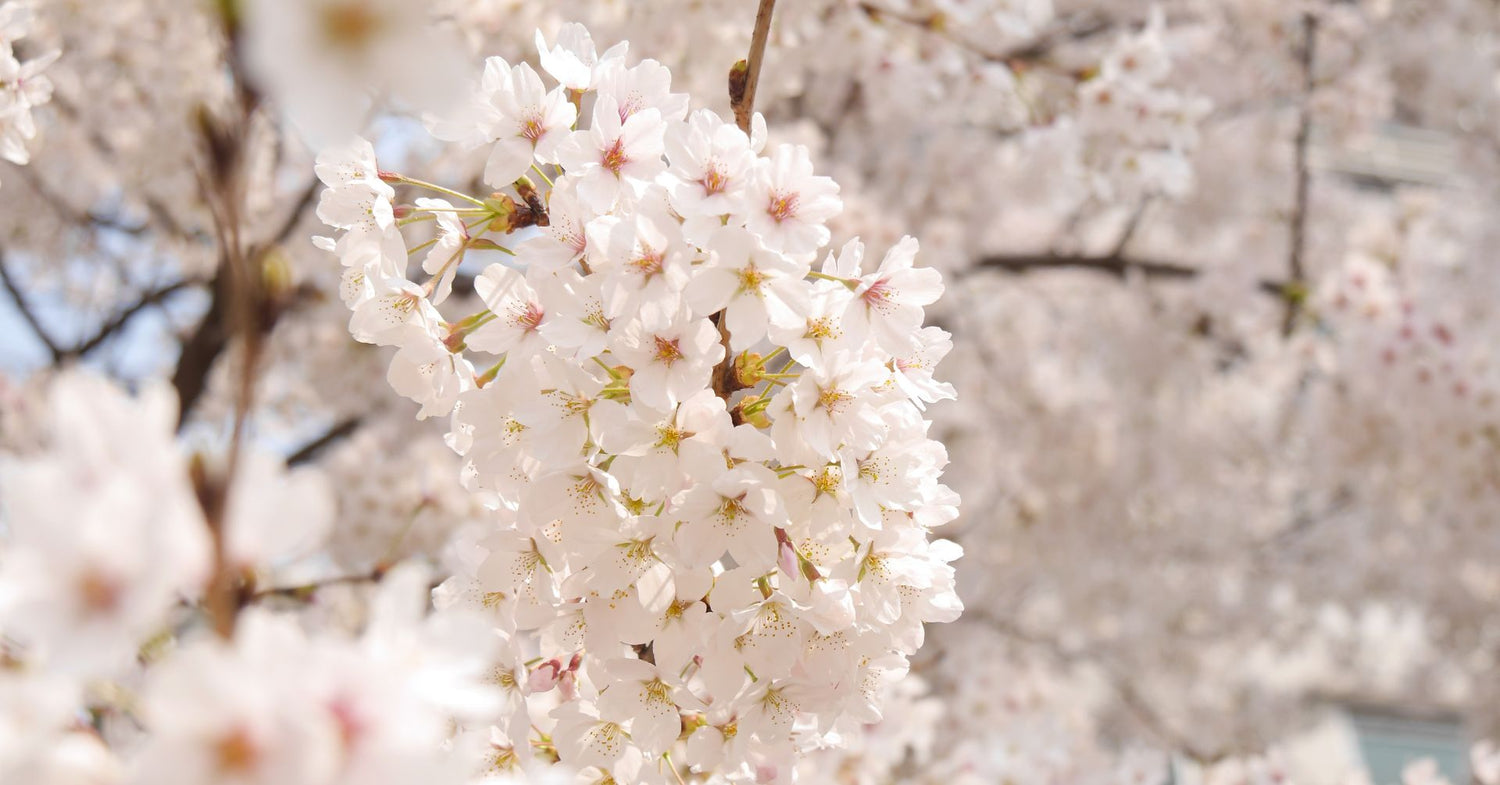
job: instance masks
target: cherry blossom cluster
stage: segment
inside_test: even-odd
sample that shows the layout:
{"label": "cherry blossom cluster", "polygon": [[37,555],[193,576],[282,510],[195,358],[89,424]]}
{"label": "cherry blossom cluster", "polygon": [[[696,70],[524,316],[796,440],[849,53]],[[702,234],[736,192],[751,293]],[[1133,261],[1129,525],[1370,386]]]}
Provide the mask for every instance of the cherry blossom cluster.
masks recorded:
{"label": "cherry blossom cluster", "polygon": [[[468,781],[483,770],[484,737],[453,730],[486,727],[500,706],[500,691],[486,681],[498,643],[485,619],[459,612],[428,614],[429,570],[415,565],[390,568],[356,632],[262,606],[254,588],[320,545],[332,521],[332,496],[319,472],[285,469],[279,457],[256,452],[243,453],[222,508],[203,502],[213,494],[211,458],[187,455],[175,437],[176,405],[170,388],[152,385],[136,398],[88,371],[65,371],[51,379],[40,443],[0,461],[6,531],[0,563],[0,780],[33,783],[293,783],[315,785]],[[213,634],[205,597],[214,575],[239,575],[245,587],[233,637]]]}
{"label": "cherry blossom cluster", "polygon": [[[397,348],[387,375],[392,388],[421,405],[420,417],[450,415],[449,445],[466,458],[463,481],[493,509],[493,525],[452,549],[457,574],[436,592],[441,604],[488,612],[510,647],[495,675],[511,707],[494,730],[497,767],[526,760],[534,750],[621,782],[660,781],[669,769],[719,773],[731,780],[791,778],[797,753],[880,717],[881,685],[902,676],[928,622],[952,620],[960,609],[949,564],[961,551],[928,531],[957,516],[957,497],[939,482],[947,453],[927,435],[926,406],[954,395],[932,372],[951,345],[944,330],[923,326],[924,311],[943,291],[939,273],[916,265],[917,241],[905,237],[875,263],[856,240],[829,254],[827,221],[842,208],[836,183],[815,173],[805,146],[766,148],[762,120],[743,130],[671,92],[668,69],[649,59],[627,66],[625,43],[599,54],[585,28],[570,24],[550,44],[538,34],[539,59],[551,86],[528,64],[489,58],[469,107],[428,121],[434,137],[485,151],[484,181],[497,191],[478,197],[380,169],[371,144],[359,139],[320,155],[320,217],[343,233],[318,242],[342,260],[351,334],[360,341]],[[440,313],[470,269],[482,310],[461,316]],[[431,239],[409,245],[402,228],[433,224]],[[399,203],[396,185],[437,193]],[[408,259],[420,259],[425,282],[406,278]]]}
{"label": "cherry blossom cluster", "polygon": [[[1459,327],[1448,322],[1414,299],[1384,264],[1366,254],[1352,253],[1342,267],[1333,271],[1320,289],[1320,314],[1337,334],[1335,363],[1350,376],[1349,384],[1369,387],[1350,391],[1406,408],[1418,398],[1429,402],[1418,409],[1426,416],[1466,424],[1500,415],[1500,394],[1492,367],[1467,346]],[[1381,394],[1395,392],[1394,399]]]}
{"label": "cherry blossom cluster", "polygon": [[27,35],[34,23],[34,12],[30,5],[22,0],[11,0],[0,4],[0,158],[19,165],[27,164],[31,155],[25,144],[35,137],[37,131],[31,110],[50,101],[53,86],[42,71],[58,57],[56,50],[21,62],[15,50],[16,42]]}
{"label": "cherry blossom cluster", "polygon": [[1483,526],[1500,508],[1500,487],[1491,468],[1500,452],[1500,371],[1486,346],[1465,320],[1460,298],[1450,295],[1452,285],[1439,278],[1423,287],[1390,262],[1356,246],[1341,266],[1330,271],[1316,292],[1315,306],[1327,337],[1309,342],[1324,383],[1315,388],[1307,415],[1310,430],[1318,435],[1308,445],[1330,507],[1338,497],[1360,499],[1372,521],[1385,521],[1396,538],[1416,523],[1425,523],[1424,548],[1432,548],[1463,564],[1472,558],[1451,534],[1435,536],[1434,528]]}
{"label": "cherry blossom cluster", "polygon": [[1078,84],[1076,120],[1080,134],[1081,155],[1094,191],[1109,200],[1132,200],[1161,193],[1180,198],[1190,191],[1194,179],[1189,157],[1198,144],[1198,126],[1211,106],[1203,97],[1185,93],[1172,83],[1172,57],[1166,41],[1164,16],[1158,6],[1141,31],[1121,35],[1105,54],[1095,76]]}
{"label": "cherry blossom cluster", "polygon": [[890,700],[902,709],[888,711],[879,723],[867,728],[858,748],[829,750],[804,761],[804,773],[814,782],[834,781],[851,785],[902,783],[909,785],[1012,783],[1076,783],[1080,785],[1163,785],[1168,779],[1168,759],[1161,752],[1128,746],[1123,751],[1100,742],[1090,681],[1055,665],[1046,655],[1017,653],[1015,641],[966,617],[966,622],[937,631],[928,645],[943,653],[940,660],[924,649],[910,677],[892,686]]}

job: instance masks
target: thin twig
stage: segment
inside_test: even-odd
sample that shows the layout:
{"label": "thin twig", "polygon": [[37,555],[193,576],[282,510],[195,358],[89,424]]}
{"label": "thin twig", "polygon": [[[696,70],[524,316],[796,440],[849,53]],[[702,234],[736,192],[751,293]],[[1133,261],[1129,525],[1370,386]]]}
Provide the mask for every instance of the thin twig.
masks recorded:
{"label": "thin twig", "polygon": [[25,180],[33,193],[60,215],[71,222],[83,226],[90,226],[131,235],[141,235],[148,229],[148,225],[126,223],[118,218],[95,213],[91,211],[74,207],[42,181],[31,167],[23,167],[19,169],[21,179]]}
{"label": "thin twig", "polygon": [[160,303],[176,292],[195,286],[200,285],[203,281],[187,280],[179,280],[141,294],[135,302],[101,325],[97,331],[90,337],[81,341],[73,347],[62,351],[62,357],[73,358],[85,356],[99,347],[108,339],[123,329],[132,318],[149,307]]}
{"label": "thin twig", "polygon": [[287,215],[278,230],[272,234],[272,243],[279,244],[284,243],[299,224],[308,206],[312,204],[317,192],[320,181],[316,178],[312,178],[299,196],[291,210]]}
{"label": "thin twig", "polygon": [[[924,15],[898,11],[872,2],[860,2],[857,7],[869,18],[876,21],[890,19],[932,34],[986,61],[1011,64],[1039,62],[1047,58],[1059,44],[1070,41],[1083,41],[1115,28],[1118,24],[1113,20],[1095,15],[1081,15],[1067,18],[1043,31],[1029,40],[1005,49],[990,50],[972,40],[955,33],[947,18],[940,13]],[[1126,23],[1132,27],[1144,23]]]}
{"label": "thin twig", "polygon": [[[1294,201],[1289,232],[1288,272],[1293,294],[1305,290],[1307,276],[1305,266],[1306,238],[1310,182],[1308,159],[1312,121],[1312,96],[1315,86],[1315,48],[1318,20],[1314,14],[1308,13],[1303,16],[1303,43],[1300,54],[1300,64],[1303,78],[1294,153],[1295,181]],[[1300,312],[1301,296],[1287,297],[1282,329],[1283,335],[1290,335]]]}
{"label": "thin twig", "polygon": [[775,4],[775,0],[760,0],[751,41],[751,46],[747,59],[738,63],[731,69],[730,86],[731,105],[738,125],[742,131],[749,135],[764,54],[768,39]]}
{"label": "thin twig", "polygon": [[1128,245],[1134,238],[1151,203],[1151,197],[1146,197],[1135,207],[1116,241],[1110,253],[1112,257],[1123,257]]}
{"label": "thin twig", "polygon": [[[147,197],[143,203],[154,220],[169,233],[183,239],[206,242],[212,238],[200,230],[189,231],[176,220],[165,204],[153,197]],[[100,156],[106,160],[111,160],[118,156],[118,151],[96,130],[88,133],[86,137],[90,144]],[[65,96],[54,94],[49,105],[57,109],[70,120],[79,121],[77,125],[86,126],[90,124],[81,121],[81,113]],[[134,227],[124,226],[111,226],[112,219],[105,219],[89,214],[90,219],[107,227],[114,228],[131,233],[139,233]],[[24,177],[27,170],[23,167],[22,172]]]}
{"label": "thin twig", "polygon": [[185,359],[205,360],[198,383],[206,381],[207,369],[231,336],[237,341],[238,352],[234,378],[234,412],[229,444],[221,473],[202,472],[195,478],[206,522],[214,542],[214,568],[203,602],[216,634],[225,639],[233,638],[246,582],[231,559],[225,530],[227,505],[243,454],[265,342],[281,310],[281,295],[263,273],[268,246],[255,247],[244,239],[247,143],[254,118],[260,106],[260,94],[244,69],[237,19],[225,15],[225,34],[231,44],[227,57],[237,90],[237,111],[222,120],[203,110],[198,118],[204,156],[199,178],[202,195],[212,214],[220,255],[215,280],[215,298],[205,322],[218,320],[218,345],[203,358],[191,358],[186,347],[178,368],[180,377]]}
{"label": "thin twig", "polygon": [[183,344],[173,376],[172,382],[179,399],[179,429],[186,423],[195,405],[206,389],[209,372],[228,341],[224,315],[226,302],[229,297],[225,262],[221,262],[219,271],[210,285],[212,296],[209,308]]}
{"label": "thin twig", "polygon": [[358,416],[351,416],[336,423],[321,435],[289,454],[285,462],[289,466],[296,466],[313,460],[325,449],[330,445],[348,436],[358,429],[362,423],[362,418]]}
{"label": "thin twig", "polygon": [[1205,750],[1185,734],[1180,733],[1162,716],[1152,706],[1134,685],[1135,676],[1117,671],[1101,653],[1067,648],[1055,640],[1034,635],[1012,622],[984,609],[969,613],[995,631],[1025,645],[1039,650],[1064,667],[1093,666],[1117,696],[1121,705],[1134,719],[1162,742],[1187,755],[1196,762],[1209,764],[1227,757],[1227,749]]}
{"label": "thin twig", "polygon": [[245,602],[249,603],[272,597],[281,597],[302,600],[309,598],[318,591],[324,588],[337,585],[349,585],[362,583],[377,582],[383,577],[388,568],[384,565],[378,565],[367,572],[333,577],[298,585],[258,589],[248,593]]}
{"label": "thin twig", "polygon": [[[1140,274],[1149,278],[1173,280],[1189,280],[1203,273],[1201,269],[1168,262],[1130,258],[1118,255],[1094,256],[1044,253],[1040,254],[999,255],[982,258],[974,266],[974,271],[993,270],[1014,273],[1051,270],[1076,269],[1103,273],[1123,278],[1130,274]],[[1286,299],[1292,296],[1285,282],[1263,280],[1258,283],[1258,291],[1280,299]]]}
{"label": "thin twig", "polygon": [[11,275],[2,253],[0,251],[0,281],[12,298],[21,316],[48,351],[54,364],[62,360],[63,354],[56,343],[40,323],[28,301]]}
{"label": "thin twig", "polygon": [[[755,20],[748,57],[734,64],[729,73],[729,96],[738,127],[746,134],[750,134],[756,94],[776,0],[761,0]],[[724,311],[712,316],[725,356],[712,371],[711,382],[716,394],[727,403],[730,395],[741,387],[734,367],[734,353],[730,350],[731,337],[725,321]]]}

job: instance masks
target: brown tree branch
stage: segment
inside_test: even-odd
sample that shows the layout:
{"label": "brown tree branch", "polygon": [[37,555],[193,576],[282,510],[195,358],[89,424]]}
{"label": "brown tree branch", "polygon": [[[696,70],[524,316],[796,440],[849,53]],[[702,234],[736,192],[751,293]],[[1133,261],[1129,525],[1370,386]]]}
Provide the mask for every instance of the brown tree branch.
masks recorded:
{"label": "brown tree branch", "polygon": [[243,596],[241,606],[273,597],[277,597],[304,601],[309,599],[321,589],[336,585],[351,585],[363,583],[379,582],[390,567],[381,563],[367,572],[332,577],[299,585],[256,589],[252,587]]}
{"label": "brown tree branch", "polygon": [[327,447],[355,432],[363,424],[363,418],[359,416],[351,416],[337,422],[322,434],[291,453],[286,460],[287,466],[296,466],[313,460]]}
{"label": "brown tree branch", "polygon": [[1114,257],[1123,257],[1128,246],[1138,231],[1145,216],[1151,205],[1152,201],[1149,196],[1142,200],[1136,205],[1123,228],[1110,253]]}
{"label": "brown tree branch", "polygon": [[[1139,274],[1149,278],[1172,280],[1189,280],[1203,273],[1198,268],[1162,261],[1135,259],[1116,254],[1095,256],[1042,253],[1034,254],[999,255],[982,258],[974,266],[973,271],[992,270],[1021,274],[1038,271],[1073,269],[1098,272],[1124,278],[1131,274]],[[1265,294],[1284,300],[1294,298],[1295,291],[1288,283],[1271,280],[1260,280],[1257,288]]]}
{"label": "brown tree branch", "polygon": [[284,219],[280,227],[273,233],[271,242],[275,244],[283,244],[299,224],[306,209],[312,204],[317,193],[320,182],[315,176],[307,185],[297,199],[292,209]]}
{"label": "brown tree branch", "polygon": [[1135,677],[1111,665],[1104,653],[1066,648],[1055,640],[1033,635],[1011,621],[986,610],[975,610],[966,612],[997,632],[1022,644],[1039,650],[1064,667],[1093,666],[1116,695],[1120,705],[1133,719],[1161,742],[1201,764],[1211,764],[1230,756],[1231,749],[1204,749],[1187,734],[1180,732],[1154,708],[1152,704],[1135,686]]}
{"label": "brown tree branch", "polygon": [[25,181],[33,193],[67,221],[82,226],[90,226],[136,236],[146,233],[148,226],[144,224],[128,224],[116,217],[108,216],[75,207],[50,188],[31,167],[20,167],[20,178]]}
{"label": "brown tree branch", "polygon": [[92,336],[61,352],[62,358],[76,358],[84,356],[95,350],[111,337],[123,329],[132,318],[149,307],[161,303],[176,292],[199,285],[202,281],[180,280],[142,293],[137,300],[100,326]]}
{"label": "brown tree branch", "polygon": [[748,135],[750,130],[760,74],[768,41],[775,0],[760,0],[752,35],[751,46],[747,59],[737,62],[730,72],[730,98],[737,125]]}
{"label": "brown tree branch", "polygon": [[[738,127],[748,136],[751,132],[751,124],[758,84],[776,0],[760,0],[752,35],[750,50],[746,59],[739,61],[730,69],[728,89],[731,105]],[[725,323],[724,311],[713,314],[712,320],[719,334],[724,356],[711,372],[712,389],[727,405],[730,396],[741,387],[734,371],[734,357],[730,347],[730,334]]]}
{"label": "brown tree branch", "polygon": [[933,34],[986,61],[1010,64],[1039,62],[1046,59],[1061,43],[1083,41],[1120,26],[1115,20],[1092,14],[1082,14],[1067,18],[1043,31],[1032,39],[1006,49],[991,50],[954,32],[943,15],[939,13],[920,15],[887,8],[873,2],[860,2],[857,7],[874,21],[889,19]]}
{"label": "brown tree branch", "polygon": [[[189,231],[176,220],[169,208],[154,197],[146,197],[143,203],[153,219],[169,233],[183,239],[205,242],[211,238],[200,230]],[[146,226],[137,227],[124,225],[115,220],[76,211],[66,207],[66,203],[62,203],[63,208],[103,226],[134,234],[144,233]],[[118,152],[98,131],[91,131],[85,136],[92,147],[106,160],[113,158]],[[78,108],[62,95],[53,94],[50,104],[68,118],[84,126]],[[22,168],[23,176],[27,176],[27,170]]]}
{"label": "brown tree branch", "polygon": [[215,360],[227,345],[228,337],[225,322],[225,303],[228,296],[224,264],[221,262],[220,271],[211,283],[212,298],[209,308],[183,344],[172,380],[179,399],[179,429],[185,424],[207,385],[207,378]]}
{"label": "brown tree branch", "polygon": [[0,251],[0,281],[13,300],[20,315],[48,351],[54,364],[62,361],[63,353],[50,335],[42,326],[31,305],[11,275],[3,256],[3,251]]}
{"label": "brown tree branch", "polygon": [[[1308,161],[1312,121],[1312,96],[1315,86],[1315,48],[1318,20],[1312,12],[1303,15],[1303,43],[1300,53],[1300,65],[1302,73],[1302,93],[1298,111],[1298,124],[1294,144],[1294,161],[1295,173],[1294,200],[1289,233],[1288,268],[1289,282],[1297,292],[1305,289],[1307,276],[1305,266],[1306,239],[1310,182],[1310,173]],[[1287,297],[1282,328],[1283,335],[1290,335],[1301,310],[1301,297]]]}

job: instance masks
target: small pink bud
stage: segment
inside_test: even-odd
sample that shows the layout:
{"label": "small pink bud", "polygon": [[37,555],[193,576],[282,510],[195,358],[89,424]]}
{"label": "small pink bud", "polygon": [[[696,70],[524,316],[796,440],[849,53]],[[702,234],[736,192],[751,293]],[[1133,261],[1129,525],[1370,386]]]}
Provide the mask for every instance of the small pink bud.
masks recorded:
{"label": "small pink bud", "polygon": [[558,684],[561,663],[556,659],[552,659],[541,664],[529,674],[527,682],[528,691],[534,693],[543,693],[549,691]]}
{"label": "small pink bud", "polygon": [[780,545],[778,555],[778,563],[781,569],[787,574],[791,576],[797,576],[798,562],[795,551],[789,541],[783,541]]}

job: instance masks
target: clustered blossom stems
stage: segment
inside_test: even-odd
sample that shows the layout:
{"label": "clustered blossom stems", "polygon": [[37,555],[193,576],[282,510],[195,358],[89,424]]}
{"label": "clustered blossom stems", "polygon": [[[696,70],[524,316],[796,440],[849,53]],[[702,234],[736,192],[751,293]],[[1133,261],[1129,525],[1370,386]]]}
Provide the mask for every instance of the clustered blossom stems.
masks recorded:
{"label": "clustered blossom stems", "polygon": [[[351,332],[359,341],[396,347],[387,378],[394,389],[422,405],[418,417],[447,416],[449,445],[466,459],[462,480],[494,512],[490,527],[455,549],[456,574],[434,593],[439,605],[487,614],[515,654],[501,668],[531,690],[512,696],[512,716],[492,729],[503,750],[529,749],[619,783],[683,773],[765,782],[789,778],[800,752],[879,716],[881,686],[900,677],[928,622],[951,620],[959,611],[950,564],[961,551],[930,531],[957,515],[957,497],[939,481],[947,455],[927,434],[926,405],[954,396],[931,372],[951,346],[946,332],[921,322],[943,287],[938,272],[917,265],[917,242],[905,237],[873,265],[853,240],[813,267],[832,235],[824,223],[841,209],[836,183],[814,174],[807,149],[783,144],[767,154],[759,115],[740,128],[670,92],[670,74],[654,60],[627,67],[622,45],[599,55],[585,29],[569,25],[553,45],[538,37],[542,68],[558,82],[549,90],[532,67],[490,58],[471,107],[427,121],[434,136],[490,148],[485,184],[501,190],[483,199],[379,168],[371,143],[358,139],[320,154],[321,215],[339,234],[316,242],[342,261]],[[418,200],[435,218],[435,236],[416,245],[428,283],[412,283],[393,184],[415,185],[494,211],[467,225],[464,207]],[[473,279],[484,310],[456,319],[442,315],[454,270],[470,253],[530,225],[540,228]],[[519,174],[544,165],[557,172],[543,192]]]}
{"label": "clustered blossom stems", "polygon": [[[481,209],[487,209],[483,201],[475,197],[438,185],[392,172],[382,171],[377,174],[381,180],[388,183],[409,185],[429,190],[469,202]],[[449,212],[466,212],[462,208]]]}

